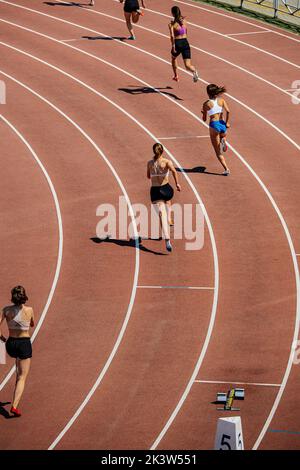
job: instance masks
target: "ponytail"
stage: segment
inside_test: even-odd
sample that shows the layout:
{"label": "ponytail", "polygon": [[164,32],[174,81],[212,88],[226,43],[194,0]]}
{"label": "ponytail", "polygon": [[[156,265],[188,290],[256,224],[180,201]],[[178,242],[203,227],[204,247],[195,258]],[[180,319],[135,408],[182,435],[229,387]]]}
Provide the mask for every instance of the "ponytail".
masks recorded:
{"label": "ponytail", "polygon": [[174,22],[178,23],[181,27],[183,24],[183,19],[180,8],[177,6],[173,6],[171,10],[172,14],[174,18]]}
{"label": "ponytail", "polygon": [[162,144],[158,143],[155,143],[153,146],[154,157],[154,161],[156,161],[162,154],[164,150]]}
{"label": "ponytail", "polygon": [[225,87],[223,86],[218,86],[214,84],[209,84],[207,87],[207,93],[210,99],[213,99],[219,95],[219,94],[224,93],[227,91]]}

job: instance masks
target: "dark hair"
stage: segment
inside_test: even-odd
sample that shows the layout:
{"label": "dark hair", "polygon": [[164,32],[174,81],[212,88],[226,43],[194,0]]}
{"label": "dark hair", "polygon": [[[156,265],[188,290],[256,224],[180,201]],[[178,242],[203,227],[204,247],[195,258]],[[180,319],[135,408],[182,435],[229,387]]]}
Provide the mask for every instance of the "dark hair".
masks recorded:
{"label": "dark hair", "polygon": [[157,160],[162,154],[164,150],[162,144],[158,143],[156,143],[153,145],[154,159],[155,160]]}
{"label": "dark hair", "polygon": [[28,299],[24,287],[20,286],[15,286],[11,291],[11,301],[16,305],[18,305],[25,304]]}
{"label": "dark hair", "polygon": [[171,12],[174,18],[175,23],[176,21],[181,27],[183,23],[183,19],[180,8],[177,6],[173,6],[171,10]]}
{"label": "dark hair", "polygon": [[223,86],[221,86],[221,87],[214,84],[209,84],[207,87],[207,93],[210,99],[212,99],[219,95],[219,94],[223,93],[227,91],[225,87]]}

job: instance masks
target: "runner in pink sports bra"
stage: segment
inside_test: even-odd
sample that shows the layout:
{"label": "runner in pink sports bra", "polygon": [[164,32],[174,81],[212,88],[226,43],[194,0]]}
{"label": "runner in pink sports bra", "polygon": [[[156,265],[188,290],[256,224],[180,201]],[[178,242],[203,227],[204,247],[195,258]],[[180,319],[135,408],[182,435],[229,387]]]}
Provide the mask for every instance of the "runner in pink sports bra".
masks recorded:
{"label": "runner in pink sports bra", "polygon": [[185,64],[185,68],[193,73],[193,81],[197,82],[199,78],[198,73],[196,69],[191,63],[191,52],[189,43],[187,39],[187,27],[186,22],[184,18],[181,14],[179,7],[175,6],[170,10],[173,16],[173,20],[169,24],[170,38],[172,46],[171,55],[172,66],[174,73],[173,80],[177,81],[179,80],[177,71],[178,67],[177,62],[177,57],[181,54]]}

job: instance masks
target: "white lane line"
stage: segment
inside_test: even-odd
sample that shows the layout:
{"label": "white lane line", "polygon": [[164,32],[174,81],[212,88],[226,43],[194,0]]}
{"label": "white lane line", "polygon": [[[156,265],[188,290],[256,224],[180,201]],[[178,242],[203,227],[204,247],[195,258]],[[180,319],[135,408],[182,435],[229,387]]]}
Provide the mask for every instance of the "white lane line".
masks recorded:
{"label": "white lane line", "polygon": [[[138,241],[135,242],[135,270],[132,291],[126,315],[117,339],[109,357],[106,363],[93,386],[83,402],[62,432],[50,447],[50,449],[55,447],[56,444],[67,431],[79,415],[90,399],[99,385],[110,365],[115,355],[123,337],[130,318],[135,299],[138,280],[139,266],[139,250]],[[129,197],[119,176],[113,166],[105,155],[96,144],[85,132],[85,131],[68,116],[51,102],[18,80],[2,71],[0,73],[10,79],[30,92],[46,103],[60,114],[78,130],[92,145],[109,167],[117,181],[122,191],[127,203],[134,230],[135,237],[138,238],[137,228],[135,218]]]}
{"label": "white lane line", "polygon": [[205,287],[187,286],[155,286],[139,285],[138,288],[145,289],[182,289],[201,290],[214,290],[214,287]]}
{"label": "white lane line", "polygon": [[[240,40],[236,38],[227,36],[214,30],[196,24],[189,21],[187,25],[192,26],[198,29],[201,29],[217,35],[223,38],[225,37],[229,40],[242,44],[250,48],[258,51],[271,57],[288,64],[296,68],[300,68],[300,65],[294,63],[282,57],[265,50],[253,45]],[[157,15],[166,17],[166,18],[170,19],[170,16],[163,13],[159,11],[155,11],[147,8],[147,12],[150,12]],[[99,12],[95,10],[88,10],[92,13],[99,14],[106,16],[110,16]],[[145,29],[147,29],[139,25],[135,25],[135,27]],[[117,2],[120,0],[112,0]]]}
{"label": "white lane line", "polygon": [[[228,15],[215,10],[206,8],[193,4],[178,0],[174,0],[174,2],[180,3],[185,5],[209,12],[210,13],[216,15],[222,16],[234,21],[236,21],[256,27],[260,29],[266,29],[265,27],[261,26],[258,24],[254,23],[241,19],[239,14],[232,11],[232,15],[236,15],[234,16]],[[270,29],[269,31],[280,36],[282,36],[286,38],[296,42],[300,42],[300,40],[295,37],[297,37],[296,33],[290,32],[290,34],[294,34],[295,38],[279,32],[281,29],[278,27],[272,25],[272,27],[278,29],[278,32],[277,30]]]}
{"label": "white lane line", "polygon": [[81,38],[72,38],[74,39],[69,39],[59,40],[62,42],[71,42],[82,41],[85,39]]}
{"label": "white lane line", "polygon": [[[56,39],[44,34],[11,22],[6,20],[0,19],[3,22],[38,35],[59,43],[78,51],[97,60],[107,64],[118,70],[123,70],[118,67],[96,56],[76,47],[69,44],[62,43],[62,42]],[[228,93],[225,94],[246,109],[261,119],[267,124],[273,128],[300,151],[300,146],[284,132],[278,127],[269,120],[244,103]],[[115,41],[119,44],[123,44],[127,46],[135,49],[160,61],[169,65],[169,62],[155,55],[137,47],[124,43],[120,41]],[[94,30],[88,30],[104,37],[111,37]],[[72,26],[87,30],[88,28],[72,23]],[[70,23],[64,20],[58,19],[49,15],[46,15],[55,20],[62,21],[68,23]],[[287,93],[289,97],[292,97],[300,102],[300,98],[293,97],[294,95]],[[189,72],[179,67],[182,72],[190,75]],[[160,94],[159,90],[155,89],[155,88],[148,85],[151,89],[152,88]],[[206,84],[209,83],[200,78],[200,81]],[[180,103],[176,102],[177,105],[185,109]],[[133,77],[133,74],[128,73],[129,76]],[[21,7],[27,10],[31,10],[25,7]],[[163,95],[167,98],[172,99],[166,95]],[[32,10],[35,13],[41,13]],[[43,12],[42,15],[45,15]],[[277,86],[274,87],[278,88]]]}
{"label": "white lane line", "polygon": [[[298,335],[300,319],[300,312],[299,295],[300,291],[299,276],[299,272],[293,244],[286,222],[282,215],[271,194],[255,172],[247,162],[235,151],[234,151],[247,167],[257,180],[266,193],[278,216],[286,234],[290,249],[293,261],[296,281],[297,301],[295,326],[294,339],[292,343],[290,357],[282,385],[276,398],[274,405],[262,431],[254,447],[258,445],[263,437],[272,418],[279,404],[289,376],[292,365],[293,357],[294,353],[293,346],[294,341],[297,339]],[[192,385],[190,382],[181,399],[161,433],[151,448],[151,449],[156,448],[160,441],[175,418],[187,396]],[[278,128],[276,130],[284,136],[299,149],[300,149],[297,144]],[[280,58],[268,52],[252,46],[255,49],[280,59]],[[272,123],[255,112],[259,116],[275,128],[277,128]],[[231,39],[250,47],[250,45],[233,38]],[[200,357],[196,367],[200,368],[199,361],[201,365],[203,359]],[[281,59],[284,62],[289,63],[300,69],[300,67],[285,60],[286,59]],[[247,105],[246,107],[251,110]],[[230,148],[233,148],[229,145]]]}
{"label": "white lane line", "polygon": [[209,135],[199,135],[193,136],[185,135],[187,136],[183,136],[165,137],[158,137],[159,140],[172,140],[189,139],[194,139],[205,138],[209,138]]}
{"label": "white lane line", "polygon": [[200,380],[195,380],[196,383],[213,384],[222,384],[241,385],[255,386],[274,387],[279,387],[282,385],[280,384],[260,383],[239,382],[233,381],[218,381]]}
{"label": "white lane line", "polygon": [[[63,228],[61,212],[57,195],[51,179],[46,169],[31,146],[25,138],[16,128],[13,124],[2,115],[0,117],[11,129],[19,138],[27,148],[34,159],[40,168],[49,186],[54,202],[58,226],[58,250],[56,268],[51,288],[45,305],[31,339],[33,343],[45,319],[56,289],[61,270],[63,251]],[[15,371],[15,365],[9,372],[0,384],[0,391],[2,390]]]}
{"label": "white lane line", "polygon": [[[214,275],[214,283],[215,287],[212,308],[211,315],[206,337],[198,360],[193,374],[190,380],[183,396],[180,402],[180,406],[184,401],[190,389],[201,365],[203,361],[211,337],[216,315],[217,307],[219,284],[219,272],[217,250],[212,227],[206,209],[200,196],[194,185],[188,175],[183,170],[180,164],[167,148],[165,146],[165,151],[177,166],[182,170],[183,174],[195,195],[197,200],[201,207],[206,221],[211,240],[213,255],[215,272]],[[135,118],[124,109],[102,94],[77,78],[58,68],[26,52],[9,45],[1,42],[2,45],[19,52],[57,71],[80,84],[114,106],[132,120],[140,127],[155,141],[158,139],[144,126]],[[78,409],[78,413],[75,414],[55,441],[51,445],[48,449],[53,449],[61,439],[77,418],[86,404],[84,401],[84,407],[83,405]],[[174,101],[167,96],[161,93],[161,95],[168,99],[173,103]],[[74,47],[69,45],[60,42],[60,44],[64,44],[65,47]],[[150,85],[140,80],[139,81],[148,86]],[[128,75],[130,75],[127,71],[122,71]],[[201,121],[205,127],[209,126]],[[104,373],[101,377],[101,381],[104,375]],[[78,51],[83,52],[79,48]],[[136,245],[138,245],[138,241],[136,241]]]}
{"label": "white lane line", "polygon": [[[196,50],[200,52],[223,62],[255,78],[283,93],[287,95],[300,103],[300,98],[296,97],[292,94],[287,92],[275,84],[252,72],[217,55],[195,46],[191,46]],[[103,37],[113,38],[90,28],[89,27],[80,25],[39,11],[3,0],[0,1],[1,2],[7,3],[14,7],[23,9],[52,19],[61,22],[65,23],[83,30],[95,33]],[[163,62],[169,65],[169,62],[151,53],[126,42],[115,40],[116,42],[132,48],[152,57],[154,57]],[[164,38],[168,38],[168,36],[159,32],[139,25],[138,27],[149,32],[153,32],[156,36],[160,36]],[[123,23],[124,21],[119,18],[104,14],[94,10],[87,10],[110,18]],[[246,105],[227,93],[227,95],[242,106],[246,107]],[[179,67],[179,69],[185,73],[190,74],[187,71]],[[247,107],[251,112],[256,113],[251,108]],[[9,24],[11,23],[7,21],[1,20]],[[204,83],[208,83],[203,80],[199,79]]]}
{"label": "white lane line", "polygon": [[[273,197],[264,184],[252,168],[240,154],[228,143],[229,147],[243,163],[254,176],[267,195],[278,216],[286,234],[293,262],[296,282],[297,301],[296,310],[295,328],[294,337],[298,335],[300,314],[300,305],[299,303],[300,293],[299,272],[295,252],[290,234],[286,223]],[[151,449],[155,449],[171,425],[182,406],[189,392],[201,366],[209,343],[209,339],[211,336],[216,314],[217,299],[219,284],[219,271],[217,274],[217,281],[213,304],[213,312],[204,346],[202,350],[190,380],[181,398],[165,426],[151,448]],[[285,374],[286,381],[282,390],[281,388],[277,397],[279,401],[275,403],[277,408],[288,378],[292,364],[294,353],[293,345],[294,339],[291,346],[291,351],[290,360]],[[166,99],[169,99],[178,106],[185,110],[189,114],[206,127],[209,126],[200,119],[200,118],[179,103],[174,101],[166,95],[162,94]],[[216,249],[215,240],[211,237],[212,243],[213,253],[217,253]],[[207,219],[209,233],[213,234],[209,219]],[[200,203],[205,216],[207,215],[204,205]],[[81,50],[69,45],[65,44],[66,47],[74,48],[83,53]],[[167,154],[176,162],[176,161],[169,151],[167,150]],[[142,83],[148,86],[151,86],[145,82],[137,79]],[[120,70],[121,69],[111,64],[111,66]],[[188,178],[186,174],[184,172],[184,177]],[[131,76],[128,72],[122,71]],[[102,59],[96,58],[104,62]],[[216,270],[215,272],[215,279],[216,277]]]}
{"label": "white lane line", "polygon": [[261,34],[265,33],[269,33],[272,31],[267,30],[265,31],[255,31],[251,32],[235,33],[225,34],[226,37],[237,36],[244,35]]}

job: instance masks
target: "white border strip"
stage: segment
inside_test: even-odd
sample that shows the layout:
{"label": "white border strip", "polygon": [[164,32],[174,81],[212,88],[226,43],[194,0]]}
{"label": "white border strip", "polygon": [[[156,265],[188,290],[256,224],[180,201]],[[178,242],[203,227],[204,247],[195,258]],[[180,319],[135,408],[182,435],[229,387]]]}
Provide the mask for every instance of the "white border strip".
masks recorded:
{"label": "white border strip", "polygon": [[239,382],[233,381],[218,381],[200,380],[195,380],[195,383],[212,384],[222,384],[241,385],[257,386],[272,387],[279,387],[282,385],[280,384],[260,383]]}
{"label": "white border strip", "polygon": [[[54,186],[48,173],[41,161],[31,146],[21,133],[1,114],[0,117],[22,141],[29,151],[42,171],[50,189],[54,202],[58,226],[58,251],[56,267],[54,276],[51,288],[45,305],[31,339],[32,343],[34,341],[44,321],[55,292],[61,270],[63,250],[63,229],[62,218],[58,198]],[[0,384],[0,391],[2,390],[13,374],[15,370],[15,366],[14,366]]]}
{"label": "white border strip", "polygon": [[182,289],[201,290],[214,290],[214,287],[204,287],[186,286],[155,286],[139,285],[138,288],[143,289]]}
{"label": "white border strip", "polygon": [[265,31],[261,31],[247,32],[237,33],[233,33],[225,34],[226,37],[236,36],[243,35],[249,35],[258,34],[269,33],[272,31],[267,30]]}

